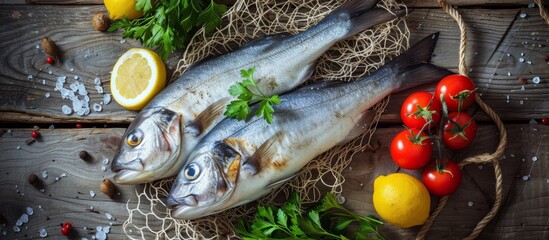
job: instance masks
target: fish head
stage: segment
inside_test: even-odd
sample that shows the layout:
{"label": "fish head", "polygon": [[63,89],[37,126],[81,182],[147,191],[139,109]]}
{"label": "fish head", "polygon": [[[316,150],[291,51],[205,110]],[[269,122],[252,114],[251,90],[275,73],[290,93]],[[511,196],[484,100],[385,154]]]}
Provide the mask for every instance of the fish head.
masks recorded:
{"label": "fish head", "polygon": [[116,173],[114,179],[116,183],[123,184],[136,184],[150,182],[159,178],[168,177],[167,174],[177,162],[181,140],[181,119],[180,115],[173,111],[163,108],[150,108],[142,111],[131,124],[125,132],[119,145],[118,151],[114,158],[111,166],[111,170]]}
{"label": "fish head", "polygon": [[223,211],[230,204],[230,200],[235,188],[240,168],[240,163],[241,155],[237,154],[229,156],[221,156],[217,153],[213,152],[195,153],[194,152],[191,157],[174,182],[167,200],[167,206],[172,209],[171,215],[175,218],[189,219],[193,219]]}

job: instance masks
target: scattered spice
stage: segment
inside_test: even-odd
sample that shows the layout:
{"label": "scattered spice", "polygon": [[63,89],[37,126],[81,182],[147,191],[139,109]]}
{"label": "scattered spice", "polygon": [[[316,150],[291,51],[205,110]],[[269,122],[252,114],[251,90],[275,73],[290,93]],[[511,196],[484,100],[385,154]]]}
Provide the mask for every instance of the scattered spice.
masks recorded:
{"label": "scattered spice", "polygon": [[81,123],[76,123],[76,128],[82,128],[83,127]]}
{"label": "scattered spice", "polygon": [[109,22],[107,18],[103,13],[100,12],[96,14],[95,15],[93,18],[92,23],[95,30],[103,32],[107,30],[109,26]]}
{"label": "scattered spice", "polygon": [[58,54],[58,50],[56,45],[55,42],[47,37],[43,37],[41,43],[41,45],[45,52],[49,55],[53,57],[57,60],[61,62],[61,61]]}
{"label": "scattered spice", "polygon": [[527,84],[527,79],[523,77],[519,76],[518,79],[520,83],[524,85]]}
{"label": "scattered spice", "polygon": [[67,222],[63,223],[62,226],[61,233],[66,236],[69,235],[72,229],[72,224]]}
{"label": "scattered spice", "polygon": [[100,183],[100,188],[102,192],[110,197],[114,196],[116,189],[114,185],[110,179],[109,178],[105,178],[101,184]]}
{"label": "scattered spice", "polygon": [[41,135],[40,134],[37,130],[35,130],[31,133],[31,137],[35,139],[40,138]]}
{"label": "scattered spice", "polygon": [[29,184],[34,185],[32,186],[36,186],[35,187],[40,185],[41,181],[37,175],[33,173],[34,174],[32,174],[28,176],[28,180]]}
{"label": "scattered spice", "polygon": [[91,155],[86,151],[80,151],[79,156],[81,159],[87,162],[91,161],[92,159]]}

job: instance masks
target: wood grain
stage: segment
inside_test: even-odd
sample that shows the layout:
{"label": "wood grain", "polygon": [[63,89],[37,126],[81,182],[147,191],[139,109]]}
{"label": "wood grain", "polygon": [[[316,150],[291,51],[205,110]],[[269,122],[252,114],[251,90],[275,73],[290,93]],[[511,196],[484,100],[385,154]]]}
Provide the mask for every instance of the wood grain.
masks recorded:
{"label": "wood grain", "polygon": [[[125,129],[111,128],[87,128],[83,129],[40,129],[43,137],[41,141],[28,146],[24,142],[30,135],[32,129],[12,129],[10,133],[0,130],[0,168],[0,211],[6,219],[6,239],[20,239],[26,234],[29,238],[38,238],[39,229],[46,228],[51,238],[61,238],[59,223],[69,221],[77,228],[79,237],[91,237],[91,232],[84,231],[83,226],[89,229],[114,223],[109,239],[125,238],[120,224],[127,219],[126,203],[135,204],[134,186],[117,186],[121,195],[111,199],[99,191],[99,185],[104,178],[113,176],[110,170],[101,171],[103,158],[112,159],[117,141]],[[549,143],[543,140],[549,138],[549,127],[541,125],[507,125],[510,141],[504,158],[500,160],[503,172],[504,194],[504,204],[498,216],[487,228],[481,237],[499,239],[543,239],[549,232],[546,222],[549,215],[548,203],[544,199],[549,198],[547,183],[549,176]],[[479,166],[473,165],[466,167],[462,185],[456,194],[451,197],[445,209],[437,219],[429,234],[429,239],[458,239],[468,234],[477,222],[487,211],[494,199],[494,183],[492,167],[488,164]],[[346,178],[343,195],[349,208],[363,214],[375,214],[371,201],[373,180],[378,176],[394,173],[398,169],[389,157],[388,146],[392,136],[402,128],[379,128],[373,138],[381,147],[375,152],[358,153],[344,174]],[[473,147],[452,157],[457,160],[476,154],[493,151],[497,142],[497,132],[494,126],[481,126]],[[405,239],[414,235],[418,228],[401,229],[386,225],[382,230],[388,239]],[[27,207],[32,207],[35,211],[21,233],[13,233],[12,227]],[[40,176],[42,171],[48,171],[48,178],[44,180],[44,194],[25,180],[32,172]],[[87,150],[93,157],[93,161],[88,163],[78,159],[78,152]],[[117,219],[109,222],[104,213],[111,213]],[[58,181],[54,179],[64,173],[68,176]],[[404,171],[419,177],[419,171]],[[100,213],[89,212],[90,205]],[[98,194],[94,198],[89,195],[90,190]],[[528,182],[521,179],[526,175],[530,176]],[[532,156],[537,156],[539,160],[532,162]],[[433,207],[438,199],[432,198]]]}
{"label": "wood grain", "polygon": [[[62,104],[70,104],[70,101],[62,100],[58,92],[53,92],[57,76],[63,75],[68,77],[79,76],[79,81],[87,86],[92,103],[100,101],[100,96],[93,88],[93,78],[100,77],[104,82],[104,88],[108,91],[109,72],[117,58],[130,47],[139,46],[137,42],[128,40],[125,44],[120,44],[120,33],[101,33],[93,30],[89,21],[95,12],[104,11],[104,6],[14,6],[0,8],[0,20],[5,23],[0,28],[0,35],[7,40],[0,43],[0,122],[17,122],[48,123],[53,121],[60,122],[104,122],[129,123],[137,113],[123,109],[114,102],[105,106],[102,112],[91,114],[85,117],[79,117],[75,114],[67,116],[60,111]],[[492,106],[504,120],[526,120],[544,117],[549,111],[548,91],[549,81],[549,70],[543,58],[549,53],[547,42],[549,35],[549,28],[541,19],[536,9],[499,9],[495,10],[475,9],[468,9],[462,13],[469,26],[468,64],[472,70],[471,75],[487,103]],[[457,52],[459,40],[457,25],[444,13],[438,9],[418,9],[408,17],[408,23],[412,30],[411,43],[433,32],[440,31],[441,35],[433,62],[449,69],[457,69]],[[43,35],[55,40],[62,50],[64,63],[50,66],[44,62],[45,54],[35,47]],[[394,95],[382,121],[394,123],[399,122],[398,113],[399,105],[410,91]],[[529,80],[523,92],[516,76],[523,76]],[[538,76],[542,79],[540,84],[532,84],[531,78]],[[533,64],[520,63],[521,52],[526,60]],[[525,19],[516,16],[521,12],[528,14]],[[44,98],[46,92],[51,92],[52,98]],[[433,90],[432,85],[421,90]],[[47,82],[44,86],[41,82],[42,78]],[[487,120],[481,114],[478,119]],[[29,80],[28,75],[34,75],[33,79]],[[168,65],[175,65],[174,61]]]}

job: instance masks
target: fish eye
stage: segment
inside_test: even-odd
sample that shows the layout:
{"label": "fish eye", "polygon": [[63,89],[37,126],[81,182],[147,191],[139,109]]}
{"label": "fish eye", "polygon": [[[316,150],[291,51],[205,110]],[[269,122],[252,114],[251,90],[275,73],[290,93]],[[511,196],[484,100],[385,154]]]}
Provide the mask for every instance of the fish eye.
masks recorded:
{"label": "fish eye", "polygon": [[138,145],[142,142],[143,138],[143,133],[141,130],[137,129],[134,130],[128,134],[126,141],[129,146],[134,147]]}
{"label": "fish eye", "polygon": [[184,171],[185,177],[189,180],[195,180],[200,174],[200,169],[196,164],[192,163],[193,164],[189,164],[185,169],[185,173]]}

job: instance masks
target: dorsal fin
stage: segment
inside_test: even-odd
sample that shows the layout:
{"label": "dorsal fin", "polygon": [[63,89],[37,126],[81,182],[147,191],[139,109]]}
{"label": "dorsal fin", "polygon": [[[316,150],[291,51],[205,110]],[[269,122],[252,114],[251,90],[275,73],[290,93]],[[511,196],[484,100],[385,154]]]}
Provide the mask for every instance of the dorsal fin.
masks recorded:
{"label": "dorsal fin", "polygon": [[185,128],[185,133],[190,133],[196,136],[200,135],[205,132],[207,132],[212,128],[220,121],[224,118],[222,116],[229,98],[224,98],[215,102],[209,106],[203,111],[189,124]]}
{"label": "dorsal fin", "polygon": [[280,143],[284,135],[282,132],[278,132],[262,144],[255,152],[252,156],[248,158],[243,165],[248,170],[254,175],[260,172],[269,166],[276,154]]}

